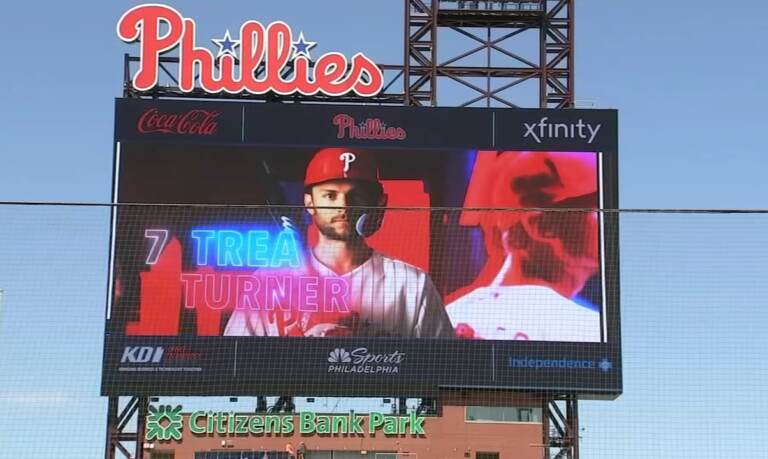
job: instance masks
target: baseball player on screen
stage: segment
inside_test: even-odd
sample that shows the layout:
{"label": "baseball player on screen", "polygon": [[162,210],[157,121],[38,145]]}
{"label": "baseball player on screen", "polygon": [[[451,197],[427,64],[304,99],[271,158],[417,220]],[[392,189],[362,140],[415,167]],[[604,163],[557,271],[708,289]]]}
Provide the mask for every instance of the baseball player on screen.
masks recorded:
{"label": "baseball player on screen", "polygon": [[454,337],[453,329],[440,296],[428,274],[416,267],[373,250],[364,240],[379,228],[383,214],[376,209],[385,207],[387,199],[379,179],[378,167],[372,154],[363,150],[340,148],[325,148],[316,152],[307,166],[304,183],[304,204],[318,233],[317,244],[308,251],[305,264],[298,276],[315,276],[342,280],[347,289],[344,310],[329,312],[321,308],[318,312],[236,310],[230,318],[224,335],[237,336],[386,336],[409,337]]}
{"label": "baseball player on screen", "polygon": [[[476,280],[464,295],[449,304],[447,310],[459,336],[465,338],[579,342],[599,342],[601,338],[600,314],[597,309],[574,300],[598,269],[598,213],[590,211],[517,211],[493,210],[485,212],[481,224],[484,232],[489,263],[485,270],[492,278]],[[597,174],[594,153],[505,152],[496,158],[491,177],[484,185],[482,206],[498,209],[549,208],[558,209],[592,209],[598,206]]]}

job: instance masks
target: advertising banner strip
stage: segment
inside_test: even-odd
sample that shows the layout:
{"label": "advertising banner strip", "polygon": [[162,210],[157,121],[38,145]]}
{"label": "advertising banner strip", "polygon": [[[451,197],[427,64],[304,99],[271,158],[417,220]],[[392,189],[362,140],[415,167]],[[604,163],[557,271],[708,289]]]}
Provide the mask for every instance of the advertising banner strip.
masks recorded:
{"label": "advertising banner strip", "polygon": [[[438,389],[462,387],[496,389],[501,388],[536,391],[547,390],[566,390],[591,398],[613,398],[621,392],[620,358],[601,345],[584,343],[565,349],[561,343],[532,342],[524,343],[493,341],[418,340],[322,339],[311,338],[286,340],[279,338],[239,339],[196,338],[114,338],[108,337],[102,392],[109,394],[141,394],[161,396],[270,393],[300,396],[318,395],[374,396],[392,392],[405,396],[425,396],[437,394]],[[146,384],[150,380],[162,381],[162,384]],[[441,352],[431,350],[438,345]]]}
{"label": "advertising banner strip", "polygon": [[598,151],[614,155],[617,143],[617,112],[613,110],[582,110],[498,109],[296,104],[150,100],[142,99],[117,99],[117,141],[155,141],[189,143],[211,143],[257,145],[311,146],[350,145],[401,148],[476,148],[480,149]]}

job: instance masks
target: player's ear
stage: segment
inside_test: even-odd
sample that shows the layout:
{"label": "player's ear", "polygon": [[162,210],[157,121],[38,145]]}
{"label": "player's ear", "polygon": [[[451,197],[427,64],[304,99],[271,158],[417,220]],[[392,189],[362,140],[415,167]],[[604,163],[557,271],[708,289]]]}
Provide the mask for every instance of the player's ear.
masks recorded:
{"label": "player's ear", "polygon": [[314,215],[315,213],[314,205],[311,193],[311,191],[309,192],[304,194],[304,205],[306,210],[310,215]]}

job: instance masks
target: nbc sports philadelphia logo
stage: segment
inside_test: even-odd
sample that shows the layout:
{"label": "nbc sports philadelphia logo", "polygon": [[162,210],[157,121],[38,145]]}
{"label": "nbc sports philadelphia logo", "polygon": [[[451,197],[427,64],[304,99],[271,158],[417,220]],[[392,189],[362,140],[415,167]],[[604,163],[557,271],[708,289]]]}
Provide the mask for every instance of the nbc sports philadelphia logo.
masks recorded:
{"label": "nbc sports philadelphia logo", "polygon": [[330,352],[328,359],[328,363],[352,363],[351,354],[342,348],[337,348]]}
{"label": "nbc sports philadelphia logo", "polygon": [[405,360],[406,354],[397,350],[386,353],[377,353],[371,352],[367,347],[361,347],[350,350],[343,348],[336,348],[330,351],[326,359],[328,364],[327,373],[351,373],[374,374],[399,374],[401,366]]}

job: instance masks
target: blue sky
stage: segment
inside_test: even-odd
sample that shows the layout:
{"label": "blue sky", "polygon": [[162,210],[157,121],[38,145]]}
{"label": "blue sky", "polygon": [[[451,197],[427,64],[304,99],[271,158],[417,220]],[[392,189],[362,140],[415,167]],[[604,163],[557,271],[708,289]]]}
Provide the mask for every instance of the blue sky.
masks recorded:
{"label": "blue sky", "polygon": [[[626,458],[687,457],[728,457],[735,451],[748,458],[765,454],[753,437],[765,426],[768,341],[762,328],[768,321],[766,271],[768,215],[631,214],[622,216],[622,305],[625,393],[618,401],[581,403],[584,457]],[[580,0],[577,7],[576,98],[620,110],[620,200],[622,208],[768,208],[766,119],[768,66],[764,58],[766,3],[753,0],[730,4],[710,1],[647,2]],[[106,402],[98,396],[104,308],[108,211],[102,208],[0,207],[0,288],[5,291],[0,314],[0,444],[23,457],[98,457],[103,451]],[[113,28],[121,13],[138,2],[29,2],[8,3],[0,17],[0,41],[4,58],[0,68],[0,201],[110,202],[114,97],[121,95],[122,55],[135,49],[118,41]],[[294,0],[280,2],[223,2],[175,1],[171,5],[198,21],[200,37],[217,38],[250,18],[266,21],[284,19],[325,51],[364,52],[383,64],[402,61],[402,1]],[[32,437],[39,428],[47,429],[43,440]]]}

